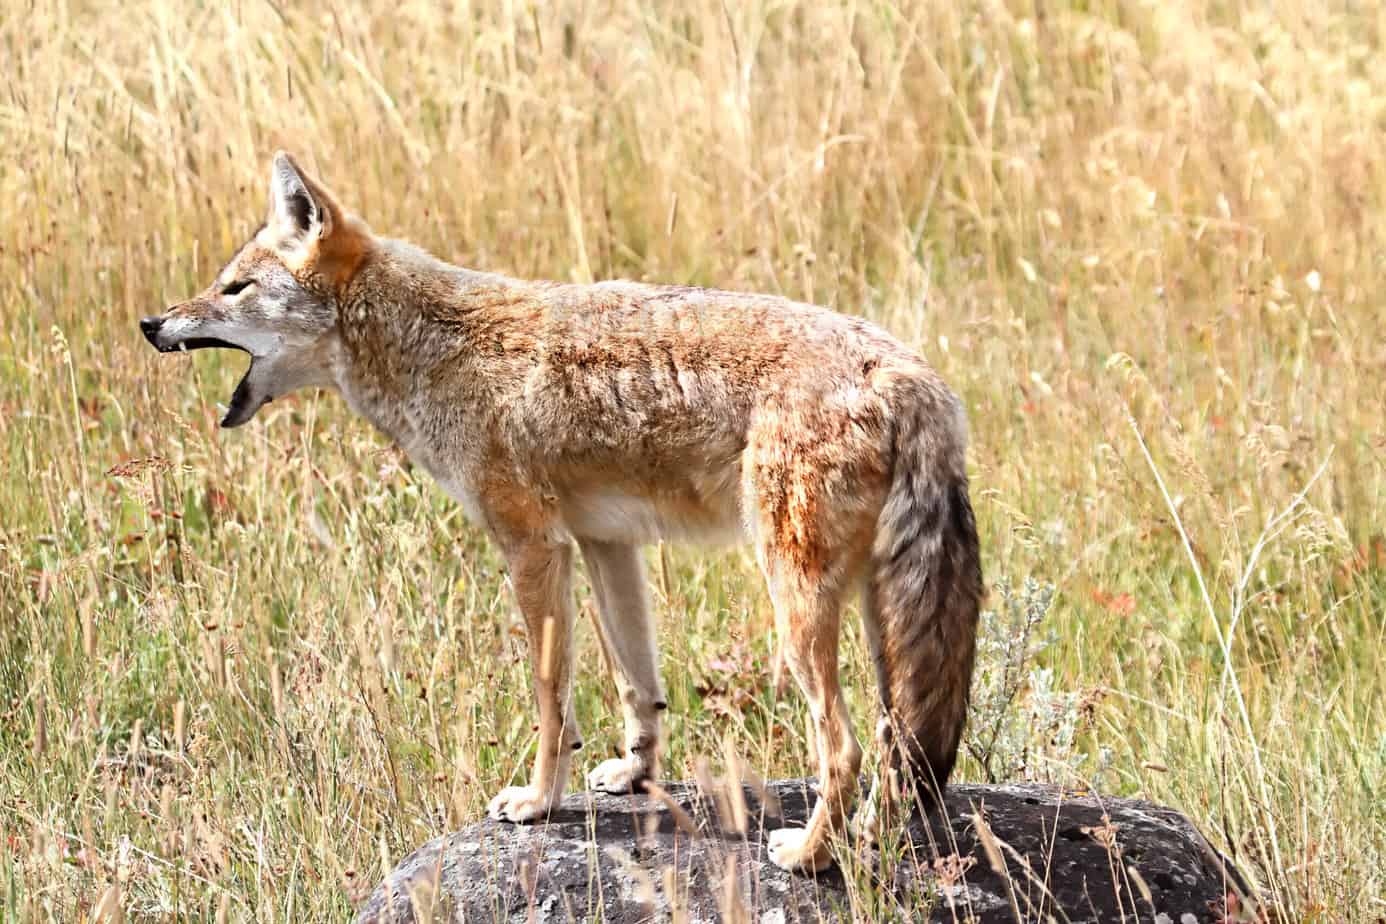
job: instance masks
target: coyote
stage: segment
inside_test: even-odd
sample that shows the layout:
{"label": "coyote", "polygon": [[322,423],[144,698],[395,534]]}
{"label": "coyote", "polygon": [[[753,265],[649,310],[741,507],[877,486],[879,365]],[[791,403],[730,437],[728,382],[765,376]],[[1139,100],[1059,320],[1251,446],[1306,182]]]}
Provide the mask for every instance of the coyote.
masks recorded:
{"label": "coyote", "polygon": [[588,785],[607,792],[639,791],[658,771],[661,711],[666,709],[639,546],[661,539],[740,537],[752,543],[770,595],[783,657],[809,704],[817,752],[820,795],[805,828],[771,831],[768,855],[781,868],[815,872],[831,863],[831,835],[845,830],[862,758],[839,682],[838,649],[843,599],[858,589],[882,707],[875,733],[883,764],[861,823],[869,830],[909,791],[921,809],[936,806],[954,763],[968,704],[982,577],[965,467],[966,422],[959,400],[917,354],[865,320],[771,296],[615,281],[586,285],[523,281],[449,265],[406,243],[376,236],[284,152],[272,159],[269,218],[203,293],[139,324],[158,351],[234,348],[252,357],[220,424],[241,427],[274,398],[303,387],[333,388],[440,483],[502,550],[526,630],[539,719],[538,748],[529,785],[506,787],[488,804],[491,818],[519,822],[542,818],[561,798],[581,738],[571,699],[574,546],[586,562],[624,719],[626,751],[589,771]]}

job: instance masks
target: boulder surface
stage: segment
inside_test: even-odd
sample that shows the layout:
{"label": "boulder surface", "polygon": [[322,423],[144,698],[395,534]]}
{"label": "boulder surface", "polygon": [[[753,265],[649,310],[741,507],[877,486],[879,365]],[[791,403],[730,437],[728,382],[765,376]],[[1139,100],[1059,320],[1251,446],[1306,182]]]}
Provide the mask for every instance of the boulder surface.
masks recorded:
{"label": "boulder surface", "polygon": [[362,906],[356,924],[445,922],[702,921],[726,920],[775,924],[832,920],[1034,921],[1103,922],[1128,920],[1172,924],[1226,920],[1226,905],[1239,906],[1245,883],[1182,814],[1150,803],[1040,785],[952,785],[946,800],[947,818],[913,819],[892,845],[864,847],[851,838],[841,845],[838,865],[814,876],[789,874],[770,864],[763,843],[767,830],[803,824],[813,801],[812,780],[782,780],[759,786],[705,794],[695,783],[667,783],[663,796],[571,793],[545,823],[522,825],[484,821],[428,842],[403,860]]}

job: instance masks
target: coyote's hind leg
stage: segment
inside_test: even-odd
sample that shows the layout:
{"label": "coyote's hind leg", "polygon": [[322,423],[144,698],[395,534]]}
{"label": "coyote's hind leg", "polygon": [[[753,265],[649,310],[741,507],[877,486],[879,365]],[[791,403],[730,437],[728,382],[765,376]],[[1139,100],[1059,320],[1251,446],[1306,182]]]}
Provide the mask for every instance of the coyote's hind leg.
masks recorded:
{"label": "coyote's hind leg", "polygon": [[777,626],[787,665],[806,698],[814,728],[818,762],[819,798],[804,829],[781,829],[770,832],[768,843],[769,858],[779,867],[790,870],[819,871],[830,864],[829,837],[841,831],[856,794],[862,751],[857,741],[840,684],[838,664],[841,595],[834,589],[805,584],[773,572],[770,581]]}
{"label": "coyote's hind leg", "polygon": [[772,600],[784,659],[807,700],[815,732],[819,775],[819,796],[805,828],[772,831],[767,842],[770,860],[788,870],[817,871],[831,863],[830,837],[841,832],[856,794],[862,755],[841,689],[838,656],[843,595],[858,586],[884,496],[888,463],[881,454],[869,403],[848,407],[819,395],[786,395],[763,407],[743,461],[743,506]]}

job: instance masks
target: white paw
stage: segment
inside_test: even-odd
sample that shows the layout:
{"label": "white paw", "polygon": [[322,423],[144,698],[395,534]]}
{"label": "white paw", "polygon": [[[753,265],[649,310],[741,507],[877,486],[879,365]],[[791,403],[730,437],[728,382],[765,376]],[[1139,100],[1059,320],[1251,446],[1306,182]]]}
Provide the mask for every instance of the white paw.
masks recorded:
{"label": "white paw", "polygon": [[636,785],[649,777],[644,762],[630,757],[608,759],[587,773],[587,782],[590,789],[617,795],[631,793]]}
{"label": "white paw", "polygon": [[874,804],[862,807],[848,822],[848,830],[853,839],[868,844],[875,845],[880,843],[881,837],[881,819]]}
{"label": "white paw", "polygon": [[494,820],[515,822],[531,821],[547,815],[549,808],[548,800],[534,787],[506,787],[490,801],[487,814]]}
{"label": "white paw", "polygon": [[806,853],[807,830],[800,828],[784,828],[769,832],[767,847],[769,858],[777,867],[792,872],[817,872],[827,868],[831,863],[831,857],[825,844],[820,847],[819,856],[815,857]]}

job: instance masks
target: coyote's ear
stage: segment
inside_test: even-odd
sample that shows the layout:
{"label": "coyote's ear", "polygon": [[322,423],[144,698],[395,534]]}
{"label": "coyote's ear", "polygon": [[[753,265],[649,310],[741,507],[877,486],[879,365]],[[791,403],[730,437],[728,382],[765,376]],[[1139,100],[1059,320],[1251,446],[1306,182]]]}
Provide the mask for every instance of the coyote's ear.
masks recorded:
{"label": "coyote's ear", "polygon": [[306,174],[287,153],[280,151],[274,156],[271,168],[270,224],[278,232],[277,237],[285,244],[302,244],[314,238],[327,238],[342,224],[340,207],[326,190]]}

